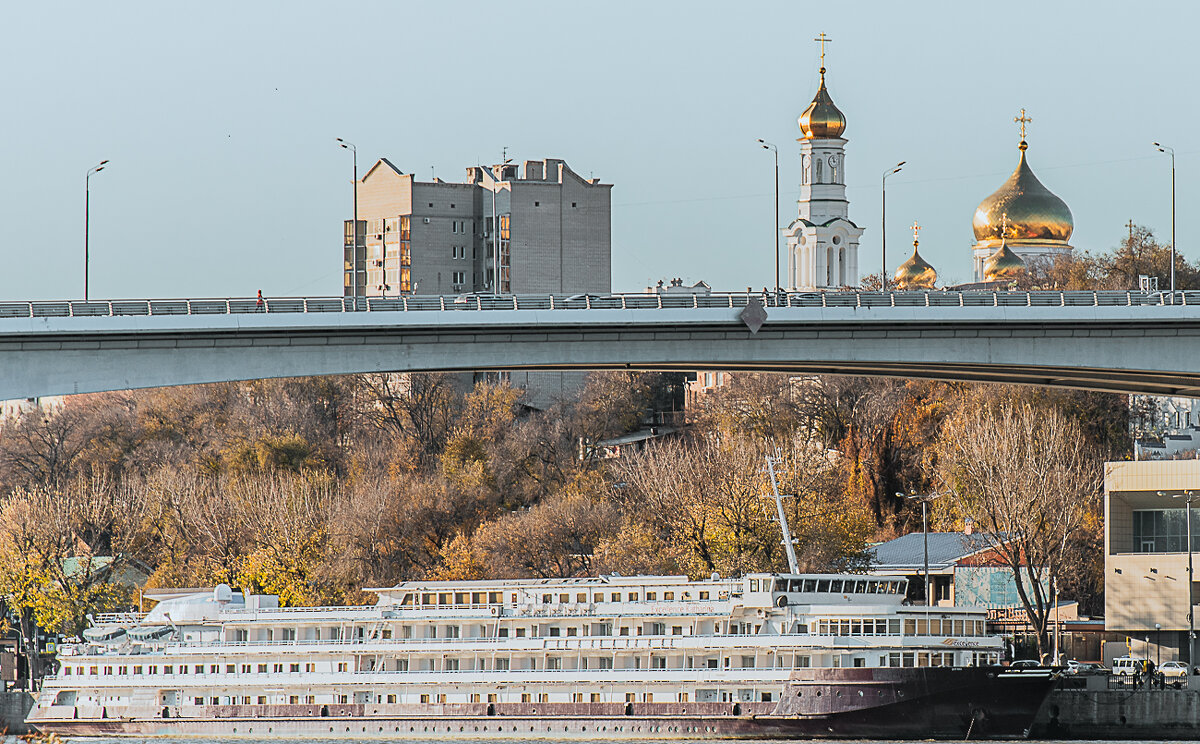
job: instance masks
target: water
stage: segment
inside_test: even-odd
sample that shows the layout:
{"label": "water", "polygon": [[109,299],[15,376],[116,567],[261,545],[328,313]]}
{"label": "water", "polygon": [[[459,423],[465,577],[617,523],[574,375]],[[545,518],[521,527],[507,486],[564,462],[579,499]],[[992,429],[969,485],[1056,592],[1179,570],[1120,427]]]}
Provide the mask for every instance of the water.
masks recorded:
{"label": "water", "polygon": [[[570,739],[530,736],[527,740],[541,744],[678,744],[682,742],[710,742],[720,740],[742,744],[779,744],[788,740],[795,742],[828,742],[844,744],[912,744],[911,740],[873,739],[721,739],[710,736],[678,737],[667,739],[641,739],[633,738],[615,739],[575,737]],[[277,744],[291,740],[282,737],[266,738],[147,737],[88,737],[61,739],[79,744],[131,744],[138,743],[161,744],[175,740],[189,744],[251,744],[258,742]],[[514,739],[496,739],[465,737],[451,739],[417,738],[367,738],[339,737],[332,739],[297,739],[303,744],[350,744],[357,742],[376,744],[411,744],[416,741],[425,744],[461,744],[466,741],[475,744],[512,744]],[[1137,739],[1028,739],[1028,744],[1048,744],[1066,742],[1073,744],[1162,744],[1163,740]],[[980,739],[965,740],[959,739],[936,739],[943,744],[978,744]]]}

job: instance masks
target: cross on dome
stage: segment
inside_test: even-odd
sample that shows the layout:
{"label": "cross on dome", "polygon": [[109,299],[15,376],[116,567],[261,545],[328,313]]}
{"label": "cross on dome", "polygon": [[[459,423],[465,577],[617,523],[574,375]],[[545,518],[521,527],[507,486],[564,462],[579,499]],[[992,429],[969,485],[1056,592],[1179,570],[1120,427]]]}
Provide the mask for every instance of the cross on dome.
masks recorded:
{"label": "cross on dome", "polygon": [[918,244],[919,232],[922,228],[915,220],[912,226],[914,246]]}
{"label": "cross on dome", "polygon": [[1020,135],[1021,139],[1019,147],[1023,152],[1027,148],[1026,135],[1026,125],[1032,122],[1032,118],[1028,117],[1024,108],[1022,108],[1019,117],[1014,117],[1014,122],[1020,124]]}
{"label": "cross on dome", "polygon": [[821,32],[818,37],[814,38],[812,41],[819,42],[820,46],[821,68],[821,73],[825,73],[825,44],[833,40],[823,32]]}

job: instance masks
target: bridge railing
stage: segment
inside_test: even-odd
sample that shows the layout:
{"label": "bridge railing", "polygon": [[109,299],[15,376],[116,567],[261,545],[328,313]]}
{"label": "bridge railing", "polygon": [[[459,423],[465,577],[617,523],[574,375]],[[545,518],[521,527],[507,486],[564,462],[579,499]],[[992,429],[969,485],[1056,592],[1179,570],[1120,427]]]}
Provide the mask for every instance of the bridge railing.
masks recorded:
{"label": "bridge railing", "polygon": [[92,301],[67,301],[0,302],[0,318],[211,315],[307,313],[531,310],[740,308],[757,299],[769,307],[825,308],[932,307],[1038,307],[1200,305],[1200,291],[1187,291],[1146,293],[1129,291],[936,291],[909,292],[853,291],[771,292],[688,294],[627,293],[621,294],[423,295],[395,297],[299,297],[255,298],[135,299]]}

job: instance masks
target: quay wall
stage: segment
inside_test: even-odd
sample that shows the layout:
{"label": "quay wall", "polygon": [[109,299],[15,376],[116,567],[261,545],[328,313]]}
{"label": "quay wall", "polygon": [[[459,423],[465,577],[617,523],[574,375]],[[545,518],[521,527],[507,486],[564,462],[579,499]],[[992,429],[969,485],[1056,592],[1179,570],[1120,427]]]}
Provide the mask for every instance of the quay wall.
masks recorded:
{"label": "quay wall", "polygon": [[1127,740],[1134,739],[1163,740],[1200,740],[1200,689],[1059,690],[1053,691],[1039,713],[1030,738]]}
{"label": "quay wall", "polygon": [[6,732],[10,734],[23,734],[30,733],[30,729],[26,726],[25,721],[26,716],[34,704],[34,696],[24,691],[12,691],[8,692],[0,692],[0,732]]}

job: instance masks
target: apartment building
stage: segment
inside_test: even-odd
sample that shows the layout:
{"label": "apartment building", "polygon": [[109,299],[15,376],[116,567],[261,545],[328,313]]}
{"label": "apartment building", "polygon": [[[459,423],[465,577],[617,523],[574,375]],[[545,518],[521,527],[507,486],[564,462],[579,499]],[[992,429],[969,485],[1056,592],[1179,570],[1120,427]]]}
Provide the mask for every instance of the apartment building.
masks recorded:
{"label": "apartment building", "polygon": [[[452,295],[474,292],[508,294],[611,292],[611,185],[577,175],[562,159],[547,159],[468,168],[465,182],[421,181],[382,158],[357,182],[358,228],[351,219],[344,222],[344,296],[391,297],[409,294]],[[503,374],[514,386],[526,389],[525,403],[541,409],[575,394],[585,379],[583,372],[515,372]]]}
{"label": "apartment building", "polygon": [[563,160],[549,158],[525,163],[469,167],[464,183],[452,183],[436,179],[423,183],[385,159],[377,161],[358,182],[357,252],[352,219],[344,222],[344,296],[397,296],[403,294],[513,293],[517,294],[611,292],[611,185],[577,175]]}

